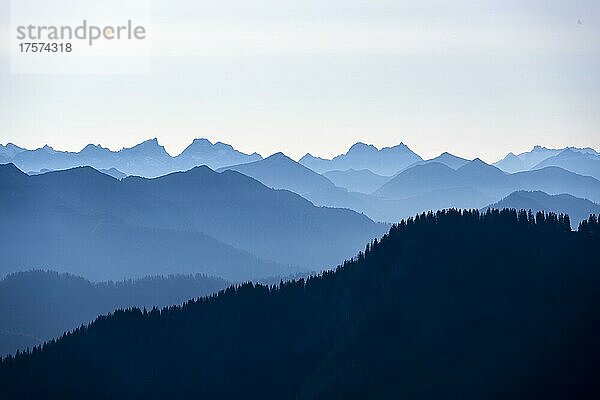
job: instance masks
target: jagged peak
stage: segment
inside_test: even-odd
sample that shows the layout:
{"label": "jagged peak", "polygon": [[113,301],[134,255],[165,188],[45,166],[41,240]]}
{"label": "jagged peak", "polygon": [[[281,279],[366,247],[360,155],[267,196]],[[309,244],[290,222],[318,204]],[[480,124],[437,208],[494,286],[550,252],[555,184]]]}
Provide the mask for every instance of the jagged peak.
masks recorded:
{"label": "jagged peak", "polygon": [[327,161],[331,161],[330,160],[320,157],[314,156],[310,153],[306,153],[299,161],[301,162],[309,160]]}
{"label": "jagged peak", "polygon": [[[194,145],[205,144],[212,145],[212,143],[209,139],[205,138],[194,138],[191,144]],[[219,143],[221,142],[216,142]]]}
{"label": "jagged peak", "polygon": [[488,164],[479,158],[475,158],[458,169],[461,170],[466,170],[476,168],[480,168],[478,169],[484,168],[488,168],[499,169],[495,167],[489,164]]}
{"label": "jagged peak", "polygon": [[163,146],[158,143],[158,139],[157,138],[153,138],[144,141],[134,146],[129,148],[125,148],[120,151],[129,151],[134,150],[132,151],[147,150],[158,150],[165,153],[166,154],[168,154]]}
{"label": "jagged peak", "polygon": [[402,142],[400,142],[400,143],[394,146],[386,147],[382,148],[382,150],[395,150],[399,149],[406,150],[406,149],[410,150],[408,146]]}
{"label": "jagged peak", "polygon": [[80,151],[81,153],[86,152],[96,151],[100,150],[105,151],[110,149],[108,149],[103,147],[99,144],[95,145],[96,144],[88,144]]}
{"label": "jagged peak", "polygon": [[0,144],[0,147],[7,148],[14,148],[23,150],[25,149],[11,142],[9,142],[5,145]]}
{"label": "jagged peak", "polygon": [[187,171],[180,172],[176,172],[176,174],[195,173],[208,173],[210,172],[215,173],[215,171],[206,165],[198,165],[200,166],[196,166]]}
{"label": "jagged peak", "polygon": [[272,156],[267,157],[267,159],[271,159],[271,158],[275,159],[280,158],[289,158],[282,152],[277,152],[271,155]]}
{"label": "jagged peak", "polygon": [[531,151],[547,150],[549,149],[545,147],[540,145],[534,145],[534,146]]}
{"label": "jagged peak", "polygon": [[435,158],[433,159],[456,159],[467,160],[463,158],[455,155],[446,151],[445,151]]}
{"label": "jagged peak", "polygon": [[348,153],[367,150],[368,151],[378,151],[377,147],[371,144],[367,144],[363,142],[357,142],[351,146],[348,151]]}
{"label": "jagged peak", "polygon": [[145,146],[151,145],[156,146],[160,146],[158,142],[158,140],[156,137],[151,139],[146,140],[136,146],[142,146],[147,145]]}
{"label": "jagged peak", "polygon": [[282,152],[277,152],[262,160],[255,161],[254,163],[262,161],[271,162],[284,162],[292,164],[296,164],[298,163],[286,155]]}

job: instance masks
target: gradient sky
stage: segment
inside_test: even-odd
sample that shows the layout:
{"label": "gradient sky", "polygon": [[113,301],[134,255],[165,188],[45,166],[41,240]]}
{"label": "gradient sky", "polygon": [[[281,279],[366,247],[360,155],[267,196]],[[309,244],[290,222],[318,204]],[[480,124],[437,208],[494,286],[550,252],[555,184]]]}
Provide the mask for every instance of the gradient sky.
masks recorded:
{"label": "gradient sky", "polygon": [[[337,155],[359,140],[382,147],[403,142],[424,157],[433,157],[444,151],[471,158],[478,156],[491,163],[510,151],[522,152],[537,144],[555,147],[571,145],[600,148],[600,2],[596,0],[556,1],[507,0],[503,1],[291,0],[193,0],[149,1],[152,18],[147,37],[153,49],[151,72],[139,74],[12,74],[10,66],[10,0],[0,0],[0,143],[12,142],[32,149],[47,143],[58,149],[79,150],[91,141],[117,150],[156,136],[172,155],[178,153],[197,136],[230,143],[240,150],[268,155],[280,150],[297,159],[307,152],[321,156]],[[116,19],[128,18],[115,10]]]}

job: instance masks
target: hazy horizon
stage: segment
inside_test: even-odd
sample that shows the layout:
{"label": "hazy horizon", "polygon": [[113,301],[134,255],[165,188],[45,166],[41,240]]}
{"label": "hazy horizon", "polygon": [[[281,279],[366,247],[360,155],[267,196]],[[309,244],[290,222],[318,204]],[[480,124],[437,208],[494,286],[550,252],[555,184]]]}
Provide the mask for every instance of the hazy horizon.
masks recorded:
{"label": "hazy horizon", "polygon": [[[247,3],[182,0],[144,3],[152,20],[146,29],[153,54],[149,71],[131,74],[25,74],[11,72],[10,40],[12,36],[10,0],[0,0],[0,143],[12,142],[28,148],[50,145],[58,149],[77,151],[89,143],[99,143],[113,150],[134,145],[148,138],[157,137],[171,155],[181,152],[193,138],[202,137],[231,144],[242,151],[268,155],[281,150],[296,160],[306,153],[328,158],[344,152],[357,140],[383,147],[404,143],[427,159],[446,151],[467,158],[479,157],[488,162],[495,162],[509,152],[520,153],[537,144],[554,148],[569,146],[600,148],[600,113],[596,112],[600,99],[600,3],[591,0],[478,2],[462,0],[450,4],[437,0],[419,2],[339,0],[297,2],[262,0]],[[114,24],[130,17],[125,10],[102,10],[103,2],[92,6],[111,15]],[[65,8],[63,18],[80,21],[80,10]],[[94,24],[97,13],[83,13]]]}
{"label": "hazy horizon", "polygon": [[541,146],[550,149],[560,149],[568,147],[591,148],[599,152],[599,148],[592,146],[576,146],[572,144],[567,144],[563,146],[555,147],[537,143],[532,145],[525,149],[517,151],[511,150],[503,154],[496,159],[489,160],[479,155],[470,156],[466,156],[460,153],[451,152],[446,150],[429,156],[425,156],[420,152],[414,149],[410,144],[403,142],[381,146],[370,142],[367,140],[359,140],[350,144],[347,148],[342,148],[337,152],[325,155],[321,154],[316,151],[308,151],[299,155],[290,154],[283,150],[278,150],[268,153],[261,152],[257,150],[247,149],[242,149],[234,143],[230,143],[217,139],[213,140],[205,137],[199,137],[191,139],[189,143],[180,149],[170,150],[158,137],[148,137],[140,139],[140,141],[131,145],[121,146],[108,146],[101,142],[90,142],[80,147],[68,148],[60,148],[55,146],[50,143],[45,143],[31,147],[24,146],[19,143],[12,141],[0,141],[0,145],[6,145],[10,143],[29,150],[33,150],[41,148],[47,145],[51,147],[56,151],[79,152],[89,144],[100,146],[108,149],[112,151],[118,151],[135,146],[144,142],[156,139],[159,145],[164,147],[167,152],[171,157],[175,157],[181,154],[190,143],[196,139],[207,139],[213,144],[219,142],[230,145],[235,149],[247,154],[257,153],[265,158],[277,153],[282,152],[297,161],[308,153],[316,157],[330,159],[338,155],[345,154],[349,149],[353,145],[360,142],[369,145],[373,145],[380,150],[386,147],[393,147],[403,143],[416,153],[425,159],[429,159],[434,158],[445,152],[449,152],[453,155],[469,159],[473,159],[478,158],[490,164],[500,160],[509,153],[517,154],[530,151],[536,146]]}

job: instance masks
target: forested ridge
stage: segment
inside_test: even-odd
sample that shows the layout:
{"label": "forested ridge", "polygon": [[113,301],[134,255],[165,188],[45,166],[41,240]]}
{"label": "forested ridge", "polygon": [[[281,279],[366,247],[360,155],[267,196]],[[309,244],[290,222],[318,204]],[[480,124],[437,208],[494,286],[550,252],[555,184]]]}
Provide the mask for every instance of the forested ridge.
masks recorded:
{"label": "forested ridge", "polygon": [[532,398],[555,399],[598,398],[600,387],[597,377],[600,354],[600,268],[596,254],[600,244],[599,220],[593,215],[573,233],[567,216],[504,209],[484,212],[449,210],[423,214],[394,225],[382,239],[373,241],[355,258],[322,275],[269,286],[249,283],[233,286],[215,295],[159,310],[122,309],[28,352],[5,358],[0,365],[0,399],[59,398],[147,398],[154,399],[223,398],[300,399],[323,398],[430,398],[481,399]]}
{"label": "forested ridge", "polygon": [[123,281],[91,282],[81,277],[53,271],[33,270],[9,274],[0,281],[0,357],[40,344],[67,331],[94,320],[98,315],[107,313],[119,308],[136,306],[141,307],[163,307],[167,305],[179,304],[187,300],[215,293],[231,284],[227,281],[219,278],[205,276],[200,274],[186,275],[151,276]]}

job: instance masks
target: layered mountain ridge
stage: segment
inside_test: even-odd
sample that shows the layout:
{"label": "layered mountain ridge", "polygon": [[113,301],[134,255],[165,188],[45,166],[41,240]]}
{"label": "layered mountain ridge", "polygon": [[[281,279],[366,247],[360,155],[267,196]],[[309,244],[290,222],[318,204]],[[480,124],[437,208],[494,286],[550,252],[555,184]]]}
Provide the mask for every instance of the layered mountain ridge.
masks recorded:
{"label": "layered mountain ridge", "polygon": [[355,252],[367,240],[380,234],[386,228],[353,211],[318,207],[293,192],[271,189],[251,178],[233,171],[217,173],[205,166],[156,178],[127,177],[119,181],[90,167],[83,167],[31,176],[25,174],[12,164],[0,165],[0,205],[3,211],[0,215],[0,251],[3,255],[2,272],[47,267],[97,280],[128,278],[161,273],[201,273],[222,277],[231,281],[288,275],[303,270],[320,270]]}

